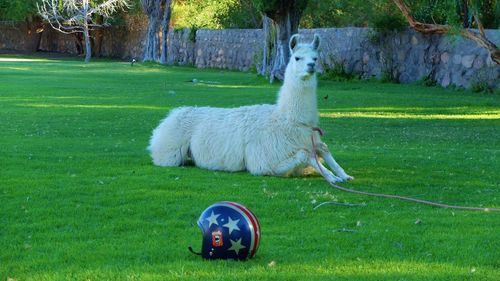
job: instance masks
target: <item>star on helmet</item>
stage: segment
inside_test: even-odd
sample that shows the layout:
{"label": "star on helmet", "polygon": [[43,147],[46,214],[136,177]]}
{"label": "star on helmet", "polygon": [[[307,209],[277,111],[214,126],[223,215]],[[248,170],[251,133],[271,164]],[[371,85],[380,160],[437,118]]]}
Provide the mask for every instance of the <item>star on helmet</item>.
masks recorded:
{"label": "star on helmet", "polygon": [[241,219],[234,220],[233,221],[231,217],[228,217],[229,221],[229,222],[223,225],[223,227],[227,227],[229,229],[229,233],[231,236],[232,231],[235,230],[240,231],[240,229],[237,224],[240,220]]}
{"label": "star on helmet", "polygon": [[246,247],[241,244],[242,240],[242,238],[238,239],[240,240],[234,241],[231,239],[230,238],[231,246],[228,250],[229,251],[233,250],[237,253],[235,254],[238,255],[240,250],[246,248]]}
{"label": "star on helmet", "polygon": [[210,216],[205,220],[209,221],[209,226],[210,228],[212,224],[219,225],[217,221],[217,218],[221,215],[219,214],[214,214],[214,212],[212,211]]}

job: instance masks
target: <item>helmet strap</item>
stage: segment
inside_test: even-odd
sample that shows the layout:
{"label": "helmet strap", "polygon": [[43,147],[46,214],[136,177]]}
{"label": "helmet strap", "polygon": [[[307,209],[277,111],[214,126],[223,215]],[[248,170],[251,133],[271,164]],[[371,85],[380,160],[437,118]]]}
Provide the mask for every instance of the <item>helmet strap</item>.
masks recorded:
{"label": "helmet strap", "polygon": [[198,253],[193,250],[192,246],[189,246],[188,249],[190,252],[196,255],[201,255],[201,253]]}

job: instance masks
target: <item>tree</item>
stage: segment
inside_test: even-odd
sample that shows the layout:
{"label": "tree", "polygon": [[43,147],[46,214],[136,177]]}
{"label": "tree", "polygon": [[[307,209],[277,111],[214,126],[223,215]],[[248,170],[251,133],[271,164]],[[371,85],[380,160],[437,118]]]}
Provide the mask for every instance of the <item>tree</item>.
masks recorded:
{"label": "tree", "polygon": [[260,74],[268,73],[271,81],[275,78],[283,79],[284,71],[289,59],[290,54],[289,50],[288,43],[292,35],[298,33],[298,26],[303,12],[307,6],[308,0],[254,0],[254,4],[258,10],[271,20],[263,19],[263,29],[269,33],[265,35],[266,41],[266,50],[265,55],[270,55],[268,60],[265,56],[262,62],[267,64],[261,66]]}
{"label": "tree", "polygon": [[[166,64],[167,46],[167,39],[171,14],[172,0],[140,0],[141,6],[148,19],[148,27],[145,40],[144,53],[143,61],[158,61],[158,57],[162,64]],[[162,30],[161,45],[159,36],[160,26]],[[163,13],[163,17],[160,24],[160,17]],[[161,50],[161,54],[158,53],[159,47]]]}
{"label": "tree", "polygon": [[65,34],[82,33],[85,41],[85,63],[89,63],[92,54],[90,36],[89,31],[95,28],[103,26],[108,24],[106,22],[102,24],[97,23],[96,16],[101,15],[105,20],[110,18],[118,9],[129,8],[128,0],[106,0],[101,2],[86,0],[42,0],[41,6],[37,4],[38,14],[55,29]]}
{"label": "tree", "polygon": [[162,24],[162,35],[161,52],[160,61],[161,65],[166,63],[167,51],[167,39],[171,14],[171,6],[172,0],[164,0],[164,5],[163,9],[164,9]]}
{"label": "tree", "polygon": [[159,38],[158,34],[159,26],[159,19],[161,12],[161,4],[162,0],[140,0],[141,6],[144,12],[148,18],[148,27],[146,36],[145,40],[144,53],[143,61],[155,61],[158,57],[158,46]]}
{"label": "tree", "polygon": [[[480,5],[482,1],[467,0],[465,4],[462,0],[462,5],[467,4],[468,6],[468,13],[471,13],[479,32],[464,28],[460,28],[458,32],[460,35],[473,41],[482,47],[489,51],[491,59],[498,64],[500,64],[500,51],[498,47],[486,37],[480,14]],[[392,0],[400,10],[412,28],[421,33],[432,33],[443,34],[452,32],[455,28],[453,26],[446,24],[431,24],[418,21],[413,17],[410,9],[403,0]]]}
{"label": "tree", "polygon": [[175,12],[172,16],[172,20],[176,27],[221,29],[222,28],[260,28],[261,24],[259,14],[255,8],[252,0],[176,0],[173,8]]}

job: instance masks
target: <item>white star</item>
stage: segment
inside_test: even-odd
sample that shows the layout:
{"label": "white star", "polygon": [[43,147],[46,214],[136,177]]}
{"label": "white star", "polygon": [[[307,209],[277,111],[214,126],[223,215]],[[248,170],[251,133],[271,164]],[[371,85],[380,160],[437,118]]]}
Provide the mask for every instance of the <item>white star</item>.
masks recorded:
{"label": "white star", "polygon": [[227,227],[229,230],[229,232],[230,236],[233,230],[237,230],[240,231],[239,227],[237,225],[240,219],[233,221],[231,217],[228,217],[229,221],[229,222],[223,225],[223,227]]}
{"label": "white star", "polygon": [[238,255],[240,250],[246,248],[245,246],[241,245],[241,241],[242,239],[241,237],[238,241],[234,241],[230,239],[231,245],[231,246],[228,250],[228,251],[233,250],[237,253],[235,254]]}
{"label": "white star", "polygon": [[205,219],[209,221],[209,226],[210,228],[212,224],[214,224],[218,225],[217,218],[221,215],[219,214],[215,215],[213,211],[212,211],[210,216],[207,218]]}

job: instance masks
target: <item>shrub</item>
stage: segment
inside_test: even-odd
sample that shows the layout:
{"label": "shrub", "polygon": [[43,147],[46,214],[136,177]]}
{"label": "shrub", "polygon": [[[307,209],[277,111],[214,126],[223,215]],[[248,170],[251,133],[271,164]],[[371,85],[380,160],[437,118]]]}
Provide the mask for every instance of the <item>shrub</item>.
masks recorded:
{"label": "shrub", "polygon": [[474,92],[479,93],[491,93],[498,92],[498,89],[496,92],[494,88],[490,83],[488,77],[485,70],[483,69],[479,71],[478,71],[476,75],[472,78],[471,85],[470,89]]}
{"label": "shrub", "polygon": [[320,78],[325,80],[340,81],[347,81],[359,78],[356,74],[348,73],[345,69],[345,67],[344,62],[340,61],[332,60],[333,62],[333,67],[331,68],[325,68],[323,73],[320,76]]}

